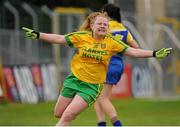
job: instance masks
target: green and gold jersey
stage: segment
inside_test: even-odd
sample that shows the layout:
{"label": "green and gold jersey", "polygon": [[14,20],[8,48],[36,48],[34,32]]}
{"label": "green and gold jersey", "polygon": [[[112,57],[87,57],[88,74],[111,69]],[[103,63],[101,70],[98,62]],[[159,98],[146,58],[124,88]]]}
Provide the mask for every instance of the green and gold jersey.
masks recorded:
{"label": "green and gold jersey", "polygon": [[113,36],[109,35],[105,36],[104,39],[98,40],[93,38],[92,36],[92,32],[86,31],[79,31],[81,32],[76,32],[68,34],[65,35],[65,38],[69,46],[72,47],[76,48],[78,50],[76,54],[74,56],[71,62],[71,70],[74,75],[80,80],[89,83],[95,84],[100,83],[104,83],[108,66],[109,61],[111,56],[119,52],[121,52],[125,51],[128,47],[127,45],[120,41],[115,39]]}

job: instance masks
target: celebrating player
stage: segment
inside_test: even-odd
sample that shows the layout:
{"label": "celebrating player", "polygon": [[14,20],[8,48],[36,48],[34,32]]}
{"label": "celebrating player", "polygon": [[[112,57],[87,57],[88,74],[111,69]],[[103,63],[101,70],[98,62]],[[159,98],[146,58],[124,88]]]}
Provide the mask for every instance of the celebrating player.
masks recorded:
{"label": "celebrating player", "polygon": [[95,102],[101,91],[105,80],[109,61],[112,55],[118,53],[122,53],[134,57],[150,57],[165,58],[170,52],[172,48],[164,48],[156,51],[139,49],[132,48],[128,46],[121,41],[108,34],[109,23],[109,19],[106,14],[102,13],[98,13],[95,17],[91,19],[92,18],[87,17],[86,22],[90,28],[88,31],[79,31],[63,35],[39,32],[23,27],[23,29],[26,33],[26,36],[32,39],[36,39],[37,38],[53,44],[66,44],[77,49],[77,51],[73,58],[71,62],[71,72],[64,81],[62,91],[61,89],[60,95],[55,106],[54,115],[60,119],[56,125],[61,126],[70,125],[71,121],[78,115]]}

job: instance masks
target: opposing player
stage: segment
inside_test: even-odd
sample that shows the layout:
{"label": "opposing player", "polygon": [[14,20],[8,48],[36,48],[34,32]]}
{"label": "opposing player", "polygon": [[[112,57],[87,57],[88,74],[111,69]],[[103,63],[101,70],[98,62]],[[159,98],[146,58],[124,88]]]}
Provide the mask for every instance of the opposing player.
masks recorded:
{"label": "opposing player", "polygon": [[156,51],[139,49],[135,49],[128,46],[119,40],[116,39],[107,32],[109,27],[109,19],[106,14],[102,13],[98,13],[95,17],[91,19],[88,16],[85,22],[89,24],[88,25],[90,29],[87,31],[80,31],[63,35],[47,33],[39,32],[23,27],[23,29],[26,33],[26,36],[32,39],[36,39],[37,38],[53,44],[61,44],[68,45],[77,49],[77,53],[73,57],[71,64],[71,72],[69,76],[64,80],[63,87],[60,95],[55,106],[54,115],[59,118],[57,126],[66,126],[70,125],[71,121],[88,107],[92,105],[96,100],[100,93],[106,76],[108,63],[111,56],[116,53],[120,52],[133,57],[150,57],[165,58],[170,52],[172,48],[164,48]]}
{"label": "opposing player", "polygon": [[[115,108],[111,102],[110,98],[112,87],[117,84],[120,79],[122,74],[123,74],[124,68],[123,57],[122,59],[123,55],[121,52],[121,54],[117,54],[112,56],[109,63],[107,75],[106,79],[106,83],[100,96],[97,100],[94,106],[96,113],[98,121],[97,125],[100,126],[106,126],[105,117],[105,113],[108,115],[112,123],[112,125],[117,126],[121,126],[121,123],[117,116],[117,112],[116,112]],[[125,28],[121,22],[121,19],[120,8],[112,4],[105,4],[102,9],[103,14],[104,13],[107,13],[108,15],[111,19],[109,23],[109,27],[111,34],[128,45],[134,48],[139,48],[138,44],[137,43],[133,38],[129,31]]]}

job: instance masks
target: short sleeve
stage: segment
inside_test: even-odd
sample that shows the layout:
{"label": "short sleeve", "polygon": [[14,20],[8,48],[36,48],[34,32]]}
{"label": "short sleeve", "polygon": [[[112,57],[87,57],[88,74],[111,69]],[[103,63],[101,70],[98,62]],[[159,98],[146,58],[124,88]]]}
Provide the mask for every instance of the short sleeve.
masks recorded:
{"label": "short sleeve", "polygon": [[66,34],[65,37],[66,41],[69,46],[73,48],[74,47],[76,47],[76,45],[79,41],[79,39],[78,34],[74,33],[68,33],[70,34]]}
{"label": "short sleeve", "polygon": [[133,38],[132,34],[128,31],[127,37],[126,41],[129,42],[132,40],[133,40]]}
{"label": "short sleeve", "polygon": [[123,42],[122,41],[118,41],[119,45],[118,46],[118,53],[123,53],[129,46]]}
{"label": "short sleeve", "polygon": [[76,48],[83,44],[83,41],[85,37],[89,35],[89,32],[87,31],[78,31],[76,32],[70,33],[65,35],[65,38],[68,45],[73,48]]}
{"label": "short sleeve", "polygon": [[113,36],[111,36],[111,43],[113,44],[112,51],[119,53],[121,53],[125,51],[129,46],[122,41],[118,39]]}

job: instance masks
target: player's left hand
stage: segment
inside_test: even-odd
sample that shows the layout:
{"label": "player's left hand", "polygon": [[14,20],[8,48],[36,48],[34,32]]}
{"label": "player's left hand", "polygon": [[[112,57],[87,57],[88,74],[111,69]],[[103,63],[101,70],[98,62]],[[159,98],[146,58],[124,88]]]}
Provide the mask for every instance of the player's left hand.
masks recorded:
{"label": "player's left hand", "polygon": [[23,29],[26,33],[26,36],[31,39],[35,39],[39,38],[40,33],[31,29],[24,27],[22,27],[22,31]]}
{"label": "player's left hand", "polygon": [[171,53],[172,49],[173,48],[162,48],[153,52],[153,57],[160,58],[165,58],[166,57]]}

